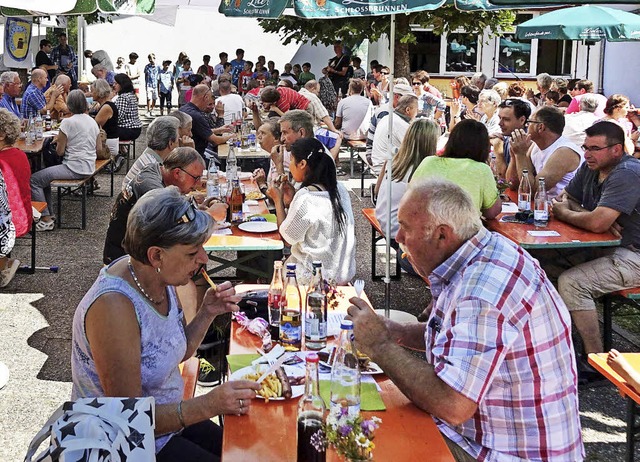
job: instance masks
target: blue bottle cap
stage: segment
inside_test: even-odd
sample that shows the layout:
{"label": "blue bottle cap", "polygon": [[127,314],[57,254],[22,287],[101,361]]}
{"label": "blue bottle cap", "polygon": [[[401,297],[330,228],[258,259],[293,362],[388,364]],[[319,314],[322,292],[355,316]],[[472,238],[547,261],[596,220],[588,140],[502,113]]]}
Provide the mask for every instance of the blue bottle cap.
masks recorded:
{"label": "blue bottle cap", "polygon": [[287,266],[287,270],[294,270],[295,272],[296,268],[296,263],[287,263],[286,268]]}
{"label": "blue bottle cap", "polygon": [[341,322],[341,329],[352,330],[353,330],[353,322],[350,320],[343,319]]}

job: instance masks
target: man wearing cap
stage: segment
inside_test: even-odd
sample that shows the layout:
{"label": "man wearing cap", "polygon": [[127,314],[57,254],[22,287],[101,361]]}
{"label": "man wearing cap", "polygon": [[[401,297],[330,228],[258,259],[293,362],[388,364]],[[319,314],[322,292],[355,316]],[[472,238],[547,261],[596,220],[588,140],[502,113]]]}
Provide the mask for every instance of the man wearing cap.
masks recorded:
{"label": "man wearing cap", "polygon": [[[371,118],[366,141],[366,157],[368,162],[371,163],[371,159],[373,147],[373,142],[377,126],[381,119],[389,114],[388,105],[382,105],[376,110]],[[393,107],[396,108],[399,100],[402,96],[408,95],[412,95],[417,98],[417,97],[409,85],[401,84],[396,84],[393,89]]]}
{"label": "man wearing cap", "polygon": [[84,50],[84,56],[90,60],[92,67],[98,64],[102,64],[106,67],[108,71],[114,71],[114,67],[112,62],[108,54],[105,50],[99,50],[95,51],[89,50]]}

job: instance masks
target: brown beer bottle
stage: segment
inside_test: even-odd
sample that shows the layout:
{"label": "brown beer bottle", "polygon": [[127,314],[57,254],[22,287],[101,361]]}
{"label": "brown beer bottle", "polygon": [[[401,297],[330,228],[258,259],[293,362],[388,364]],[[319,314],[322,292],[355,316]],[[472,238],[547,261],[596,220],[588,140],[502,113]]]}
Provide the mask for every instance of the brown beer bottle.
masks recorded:
{"label": "brown beer bottle", "polygon": [[230,193],[228,196],[228,222],[233,223],[237,223],[242,222],[243,218],[242,208],[243,206],[243,195],[238,178],[232,181],[232,188]]}

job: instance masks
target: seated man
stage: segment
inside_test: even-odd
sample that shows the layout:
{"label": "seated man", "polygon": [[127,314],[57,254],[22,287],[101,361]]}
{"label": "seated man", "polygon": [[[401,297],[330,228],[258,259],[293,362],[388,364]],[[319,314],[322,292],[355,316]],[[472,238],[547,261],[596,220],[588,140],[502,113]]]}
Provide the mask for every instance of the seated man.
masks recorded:
{"label": "seated man", "polygon": [[214,100],[216,104],[220,103],[224,104],[224,124],[228,125],[232,123],[232,115],[243,114],[245,106],[242,96],[232,92],[232,86],[230,80],[222,80],[219,84],[219,90],[220,96]]}
{"label": "seated man", "polygon": [[91,71],[94,76],[98,79],[103,79],[107,81],[112,87],[115,82],[115,72],[110,70],[103,64],[97,64],[92,67]]}
{"label": "seated man", "polygon": [[558,290],[571,314],[572,319],[583,341],[585,353],[603,352],[595,300],[605,294],[622,289],[640,286],[640,216],[637,211],[640,204],[640,190],[637,186],[640,173],[640,161],[624,152],[625,134],[621,127],[614,123],[604,121],[587,128],[584,149],[585,162],[565,189],[564,194],[553,203],[553,214],[555,218],[595,233],[605,232],[611,228],[617,229],[622,235],[621,247],[601,249],[581,253],[585,258],[594,257],[563,272],[558,278]]}
{"label": "seated man", "polygon": [[44,95],[44,89],[48,83],[46,70],[38,69],[33,69],[31,76],[31,82],[27,87],[22,97],[21,108],[22,118],[27,119],[31,116],[35,117],[39,114],[46,114],[47,110],[52,110],[54,106],[55,98],[62,93],[62,89],[60,85],[54,85],[49,89],[54,97],[51,100],[47,101]]}
{"label": "seated man", "polygon": [[600,118],[594,114],[594,113],[598,105],[598,99],[593,94],[585,94],[580,101],[580,111],[565,115],[565,127],[563,131],[563,136],[571,141],[578,146],[582,146],[584,143],[586,135],[585,130],[596,122]]}
{"label": "seated man", "polygon": [[306,110],[311,114],[314,120],[314,124],[319,127],[321,123],[324,123],[328,130],[339,133],[329,115],[328,111],[319,98],[320,84],[315,80],[310,80],[299,90],[299,94],[310,100]]}
{"label": "seated man", "polygon": [[228,132],[225,126],[218,128],[212,129],[208,118],[204,113],[208,111],[209,113],[213,110],[214,102],[211,90],[204,83],[196,86],[193,90],[191,101],[181,107],[180,111],[187,113],[192,117],[192,131],[195,148],[203,157],[208,143],[210,143],[215,146],[225,143],[236,135]]}
{"label": "seated man", "polygon": [[511,139],[511,160],[506,176],[514,190],[518,189],[521,174],[525,168],[531,173],[530,178],[533,196],[538,191],[538,178],[545,178],[545,184],[549,198],[554,198],[559,195],[573,177],[575,172],[583,161],[582,150],[577,146],[562,136],[565,124],[564,116],[560,110],[554,107],[544,106],[537,110],[529,120],[528,135],[522,130],[518,130],[513,133]]}
{"label": "seated man", "polygon": [[[53,100],[53,106],[50,112],[52,120],[57,120],[61,119],[65,116],[71,115],[66,103],[66,99],[71,89],[71,79],[66,74],[59,74],[54,80],[54,84],[47,89],[44,94],[45,99],[48,106]],[[57,88],[61,88],[62,92],[55,96],[58,92]]]}
{"label": "seated man", "polygon": [[[484,228],[471,198],[458,186],[439,178],[412,185],[402,200],[398,213],[399,229],[396,239],[403,247],[418,275],[429,280],[434,302],[428,323],[401,324],[376,315],[366,302],[354,297],[347,313],[353,321],[356,347],[371,358],[414,404],[432,415],[457,461],[496,460],[583,461],[584,455],[580,425],[574,352],[571,340],[570,319],[564,304],[536,260],[503,237]],[[404,348],[426,350],[426,362]]]}
{"label": "seated man", "polygon": [[572,114],[580,111],[580,101],[587,93],[593,96],[597,99],[598,103],[597,107],[594,113],[599,119],[605,116],[604,110],[607,102],[607,97],[593,92],[594,88],[593,82],[586,79],[576,81],[574,89],[571,92],[573,99],[566,110],[566,114]]}
{"label": "seated man", "polygon": [[529,104],[518,98],[509,98],[501,102],[498,109],[499,123],[502,134],[490,137],[490,141],[493,147],[496,158],[496,167],[498,175],[503,178],[506,176],[506,171],[511,159],[510,149],[511,141],[511,136],[515,130],[526,130],[526,124],[528,119],[531,114],[531,109]]}
{"label": "seated man", "polygon": [[350,80],[348,92],[348,96],[339,101],[336,114],[335,123],[336,128],[340,129],[347,140],[365,140],[369,126],[371,113],[373,106],[369,98],[362,96],[365,84],[363,80],[354,78]]}

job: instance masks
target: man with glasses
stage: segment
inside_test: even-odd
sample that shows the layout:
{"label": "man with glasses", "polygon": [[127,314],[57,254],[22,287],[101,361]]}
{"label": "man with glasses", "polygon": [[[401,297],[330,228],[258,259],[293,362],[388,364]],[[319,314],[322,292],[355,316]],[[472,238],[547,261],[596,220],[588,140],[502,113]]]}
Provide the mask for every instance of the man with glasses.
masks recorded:
{"label": "man with glasses", "polygon": [[0,108],[4,108],[15,115],[20,119],[23,119],[19,108],[16,102],[16,98],[21,94],[22,87],[22,83],[17,72],[11,71],[6,71],[0,77],[0,86],[4,88],[4,93],[0,102]]}
{"label": "man with glasses", "polygon": [[510,150],[512,133],[516,130],[522,130],[526,131],[526,123],[531,113],[531,109],[528,103],[518,98],[508,98],[501,103],[498,109],[499,125],[502,132],[500,135],[491,137],[490,141],[493,147],[496,158],[496,166],[499,177],[505,177],[507,168],[511,159]]}
{"label": "man with glasses", "polygon": [[594,113],[594,114],[600,118],[606,116],[604,111],[607,101],[607,97],[593,92],[594,88],[593,82],[586,79],[576,81],[574,89],[571,93],[573,99],[566,110],[566,114],[572,114],[580,111],[580,100],[587,94],[591,95],[598,100],[598,105]]}
{"label": "man with glasses", "polygon": [[438,121],[444,113],[446,109],[446,104],[442,97],[441,93],[436,88],[429,84],[430,76],[426,71],[421,70],[416,72],[413,76],[411,81],[413,89],[418,98],[419,109],[418,116],[427,118]]}
{"label": "man with glasses", "polygon": [[554,107],[546,106],[539,109],[529,120],[528,134],[521,129],[513,131],[511,138],[511,159],[506,176],[513,188],[517,190],[522,172],[525,169],[534,174],[531,182],[532,196],[537,192],[539,178],[545,178],[548,197],[553,198],[559,195],[573,177],[583,160],[581,149],[572,142],[562,136],[565,124],[564,116],[560,110]]}
{"label": "man with glasses", "polygon": [[583,146],[585,161],[559,198],[553,201],[553,214],[555,218],[589,231],[598,233],[613,229],[621,234],[621,246],[613,248],[584,250],[571,257],[584,261],[561,273],[558,279],[558,290],[569,311],[584,345],[584,355],[581,374],[583,380],[593,380],[598,374],[587,365],[586,356],[590,353],[603,352],[595,300],[609,292],[640,286],[640,189],[637,182],[640,177],[640,161],[624,152],[625,133],[616,123],[601,121],[586,129],[586,138]]}

